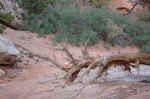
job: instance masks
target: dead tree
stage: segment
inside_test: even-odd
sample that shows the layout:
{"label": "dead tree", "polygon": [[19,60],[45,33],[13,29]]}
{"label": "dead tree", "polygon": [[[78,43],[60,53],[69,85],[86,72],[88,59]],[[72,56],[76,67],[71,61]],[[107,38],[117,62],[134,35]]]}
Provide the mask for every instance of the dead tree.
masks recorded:
{"label": "dead tree", "polygon": [[[83,89],[87,86],[91,84],[95,83],[95,80],[96,82],[98,78],[102,77],[102,75],[106,75],[109,68],[112,67],[122,67],[124,71],[128,71],[128,72],[132,73],[131,71],[131,67],[134,68],[136,68],[137,72],[137,77],[138,77],[140,69],[139,69],[141,65],[140,64],[150,65],[150,54],[142,53],[135,53],[117,54],[113,54],[108,56],[92,57],[88,52],[87,47],[87,43],[81,46],[83,47],[81,51],[82,55],[87,57],[82,57],[82,59],[75,59],[69,50],[64,46],[59,48],[59,50],[64,51],[69,58],[70,58],[70,62],[71,66],[69,71],[66,71],[61,64],[57,64],[57,61],[53,59],[49,59],[49,61],[50,61],[59,68],[67,72],[67,75],[65,77],[65,85],[67,85],[72,84],[77,78],[77,82],[82,82],[82,78],[89,73],[92,69],[99,68],[98,73],[97,71],[96,76],[93,80],[86,84],[83,84],[83,86],[79,91],[79,92],[69,98],[69,99],[73,99],[80,94]],[[81,74],[83,75],[78,76],[78,75],[82,69],[86,69],[85,68],[87,69]]]}
{"label": "dead tree", "polygon": [[[80,71],[84,68],[86,68],[86,70],[80,77],[80,79],[90,72],[92,69],[99,68],[99,71],[97,73],[97,77],[96,75],[95,81],[105,73],[106,73],[109,68],[112,67],[122,67],[124,71],[127,71],[131,73],[131,67],[136,68],[136,69],[138,73],[137,75],[139,75],[139,68],[140,64],[150,65],[150,54],[142,53],[132,53],[120,54],[114,55],[114,54],[107,56],[93,57],[89,55],[86,47],[88,46],[86,44],[82,46],[84,50],[81,51],[82,55],[87,57],[82,57],[82,59],[75,59],[69,50],[65,47],[61,47],[61,50],[65,52],[68,57],[70,58],[70,62],[71,66],[69,71],[67,71],[66,82],[64,83],[68,84],[72,83],[74,80],[78,78],[78,75]],[[55,65],[61,69],[66,70],[63,67],[63,65],[57,64],[57,61],[52,59],[49,60]]]}

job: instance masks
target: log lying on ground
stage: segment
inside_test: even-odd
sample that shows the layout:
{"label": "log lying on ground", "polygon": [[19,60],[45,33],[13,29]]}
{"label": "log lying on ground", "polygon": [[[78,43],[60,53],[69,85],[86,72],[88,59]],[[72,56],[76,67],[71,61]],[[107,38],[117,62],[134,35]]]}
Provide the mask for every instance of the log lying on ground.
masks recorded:
{"label": "log lying on ground", "polygon": [[[87,47],[88,39],[87,42],[83,45],[81,45],[82,49],[81,50],[82,56],[79,56],[82,58],[76,59],[75,59],[69,50],[64,46],[65,47],[60,47],[61,51],[64,51],[69,58],[70,58],[70,62],[67,63],[69,63],[71,67],[69,71],[67,71],[67,75],[65,77],[65,85],[63,86],[64,88],[66,84],[68,85],[76,80],[78,84],[78,82],[80,82],[84,85],[83,86],[78,92],[78,93],[70,97],[69,99],[75,99],[75,97],[77,97],[85,87],[91,84],[95,83],[95,80],[96,82],[98,78],[102,77],[102,75],[106,75],[109,68],[113,66],[116,67],[122,67],[124,71],[127,71],[131,73],[131,67],[136,68],[139,75],[139,68],[140,64],[150,65],[150,54],[140,53],[134,53],[120,54],[114,55],[114,54],[107,56],[95,57],[91,57],[89,53],[88,52]],[[96,74],[96,77],[92,78],[92,81],[90,81],[87,83],[82,83],[82,79],[85,75],[89,74],[91,70],[96,69],[98,68],[98,71],[94,74]],[[61,64],[54,64],[58,62],[57,61],[53,59],[50,59],[51,63],[52,63],[57,67],[63,70],[65,70],[62,66]],[[86,69],[87,70],[83,71],[82,70],[82,69]],[[82,71],[82,72],[79,76],[79,74],[81,71]],[[68,66],[67,67],[68,69]]]}
{"label": "log lying on ground", "polygon": [[[136,68],[137,70],[137,75],[139,75],[139,68],[140,64],[150,65],[150,54],[142,53],[134,53],[118,54],[114,54],[106,56],[95,57],[91,57],[89,53],[88,52],[87,45],[90,38],[82,45],[81,46],[81,50],[82,56],[79,56],[82,58],[76,59],[75,59],[69,50],[64,46],[57,49],[60,49],[62,52],[63,50],[70,59],[71,68],[70,69],[67,74],[66,79],[66,84],[70,84],[71,83],[76,79],[78,78],[81,82],[83,77],[87,74],[92,70],[96,68],[100,68],[99,69],[96,73],[96,77],[94,78],[94,82],[95,81],[104,74],[107,74],[108,69],[113,66],[114,67],[122,67],[124,71],[127,71],[131,73],[131,67]],[[62,65],[58,64],[54,64],[55,63],[57,63],[57,61],[53,59],[49,60],[57,67],[61,69],[62,69]],[[83,68],[87,69],[82,73],[83,74],[78,77],[78,75]],[[64,68],[63,70],[65,70]],[[68,69],[68,66],[67,67]]]}
{"label": "log lying on ground", "polygon": [[66,82],[68,84],[74,81],[77,77],[77,76],[79,73],[83,68],[87,68],[87,70],[80,76],[82,76],[81,79],[85,74],[89,73],[90,70],[95,68],[98,67],[99,67],[99,72],[98,70],[97,75],[95,79],[95,80],[103,75],[103,73],[107,72],[107,71],[110,67],[115,66],[115,67],[118,66],[122,67],[125,71],[131,72],[131,67],[136,68],[137,70],[137,72],[139,72],[139,68],[140,64],[150,65],[150,54],[140,53],[132,53],[134,54],[130,53],[132,54],[122,54],[106,56],[101,57],[97,58],[92,58],[88,60],[82,60],[76,65],[72,67],[68,74]]}

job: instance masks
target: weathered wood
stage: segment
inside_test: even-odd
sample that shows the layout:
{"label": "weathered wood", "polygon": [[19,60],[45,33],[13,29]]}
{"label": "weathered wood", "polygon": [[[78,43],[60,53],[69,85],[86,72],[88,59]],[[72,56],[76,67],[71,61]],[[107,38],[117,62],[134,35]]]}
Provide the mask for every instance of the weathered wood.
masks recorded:
{"label": "weathered wood", "polygon": [[[140,64],[150,65],[150,54],[140,53],[131,53],[129,54],[122,54],[114,55],[99,57],[99,59],[95,58],[88,60],[86,60],[82,61],[81,59],[80,63],[75,66],[74,65],[70,71],[69,70],[69,75],[68,75],[66,83],[68,84],[74,81],[77,77],[77,76],[82,69],[85,68],[89,68],[85,72],[81,77],[82,79],[82,76],[83,76],[91,70],[89,69],[92,69],[96,67],[100,67],[99,72],[98,70],[97,77],[95,79],[99,78],[99,76],[100,78],[105,71],[106,73],[108,69],[113,66],[115,67],[119,66],[124,68],[124,70],[130,72],[131,74],[131,67],[136,68],[138,73],[139,73],[139,68]],[[133,64],[135,65],[131,65],[131,63]]]}

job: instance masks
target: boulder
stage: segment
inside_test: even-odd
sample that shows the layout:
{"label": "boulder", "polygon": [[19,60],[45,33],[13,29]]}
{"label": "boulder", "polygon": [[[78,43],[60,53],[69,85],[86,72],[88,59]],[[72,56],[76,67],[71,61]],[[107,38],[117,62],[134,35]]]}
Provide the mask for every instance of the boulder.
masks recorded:
{"label": "boulder", "polygon": [[3,64],[8,65],[6,64],[10,65],[15,64],[17,60],[17,58],[20,54],[20,52],[15,46],[12,42],[5,38],[1,36],[0,37],[0,64]]}

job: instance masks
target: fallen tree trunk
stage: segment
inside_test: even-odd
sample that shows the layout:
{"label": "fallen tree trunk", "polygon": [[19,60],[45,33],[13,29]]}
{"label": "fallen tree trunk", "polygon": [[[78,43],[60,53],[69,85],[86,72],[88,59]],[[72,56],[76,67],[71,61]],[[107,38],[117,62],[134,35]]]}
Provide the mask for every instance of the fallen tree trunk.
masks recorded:
{"label": "fallen tree trunk", "polygon": [[[118,54],[114,54],[107,56],[94,57],[90,56],[90,55],[87,50],[87,44],[89,39],[88,38],[87,42],[83,43],[85,44],[80,46],[84,47],[81,50],[82,56],[78,56],[80,57],[79,59],[75,59],[71,53],[67,48],[68,47],[62,46],[64,47],[58,47],[57,49],[65,52],[66,54],[70,59],[70,60],[67,64],[67,65],[62,68],[63,65],[59,64],[55,64],[57,63],[56,59],[50,59],[51,63],[62,70],[67,72],[67,75],[64,77],[62,78],[65,78],[65,83],[63,87],[65,87],[65,85],[67,85],[72,84],[76,79],[76,83],[81,83],[84,85],[78,92],[78,93],[70,97],[69,99],[73,99],[80,94],[83,89],[87,86],[91,84],[92,84],[96,83],[97,79],[103,76],[107,75],[107,72],[110,67],[122,67],[123,70],[132,73],[131,71],[131,67],[137,69],[137,77],[139,77],[139,70],[140,64],[150,65],[150,54],[142,53],[136,53]],[[83,83],[82,79],[84,76],[89,74],[93,69],[98,70],[94,73],[97,75],[93,77],[92,80],[88,81],[88,83]],[[86,69],[87,70],[83,71],[82,70],[82,69]],[[82,73],[80,73],[81,71],[82,71]],[[67,69],[70,68],[69,70]],[[79,76],[79,72],[80,74]],[[71,67],[68,67],[69,66]]]}
{"label": "fallen tree trunk", "polygon": [[[131,71],[131,67],[134,68],[136,68],[137,72],[137,75],[139,75],[139,72],[140,64],[149,65],[150,65],[150,54],[144,53],[132,53],[118,54],[114,54],[105,56],[95,57],[90,56],[90,55],[87,50],[87,44],[89,39],[83,44],[85,45],[81,45],[82,47],[81,51],[82,55],[83,56],[78,56],[80,57],[79,59],[75,59],[71,53],[67,48],[68,47],[62,46],[64,47],[58,47],[57,49],[65,52],[68,57],[70,58],[70,62],[67,62],[70,64],[67,64],[67,70],[65,69],[65,65],[63,69],[61,64],[54,64],[57,63],[56,58],[55,60],[53,59],[50,60],[52,64],[57,65],[55,66],[61,69],[67,71],[66,80],[65,84],[69,84],[73,82],[76,78],[79,82],[82,82],[82,79],[85,75],[90,73],[90,71],[96,68],[98,68],[98,71],[96,73],[96,77],[94,78],[94,82],[95,81],[100,77],[103,75],[106,75],[109,68],[112,67],[123,67],[121,68],[125,71],[129,71],[127,72],[132,73]],[[81,74],[78,78],[78,75],[82,69],[87,69]],[[68,71],[68,66],[70,66],[70,68]],[[85,56],[87,57],[84,57]]]}
{"label": "fallen tree trunk", "polygon": [[107,72],[108,69],[113,66],[115,67],[119,66],[123,68],[123,70],[127,71],[131,73],[131,67],[136,68],[137,70],[137,72],[139,72],[139,68],[140,64],[150,65],[150,54],[140,53],[132,53],[134,54],[130,53],[132,54],[121,54],[108,56],[104,56],[97,58],[90,58],[92,59],[82,61],[82,59],[77,65],[73,66],[72,66],[71,70],[69,72],[66,82],[68,84],[74,81],[77,77],[77,76],[82,69],[84,68],[88,68],[87,71],[85,71],[80,79],[82,79],[82,78],[85,74],[90,73],[88,72],[92,69],[96,69],[94,68],[99,67],[99,70],[95,79],[95,80],[103,75],[103,73]]}

